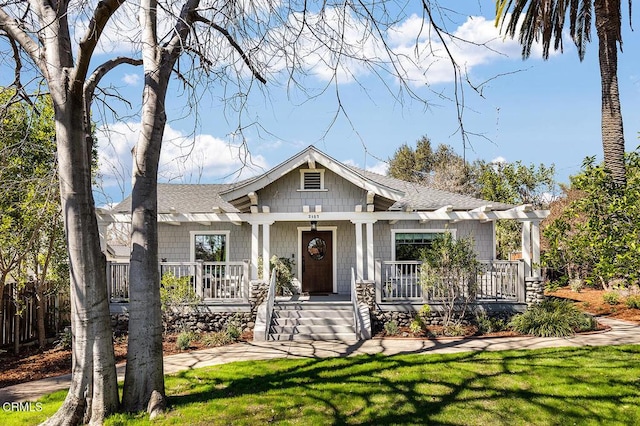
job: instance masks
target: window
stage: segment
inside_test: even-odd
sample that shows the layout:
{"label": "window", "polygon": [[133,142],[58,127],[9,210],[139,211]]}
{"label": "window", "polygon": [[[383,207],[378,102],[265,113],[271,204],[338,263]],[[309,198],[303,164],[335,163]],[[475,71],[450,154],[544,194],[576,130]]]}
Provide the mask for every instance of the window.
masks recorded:
{"label": "window", "polygon": [[306,191],[321,191],[325,190],[324,185],[324,170],[320,169],[302,169],[301,172],[301,190]]}
{"label": "window", "polygon": [[228,260],[228,232],[192,232],[192,260],[196,261],[199,260],[206,262],[223,262]]}
{"label": "window", "polygon": [[441,230],[430,230],[426,231],[420,230],[398,230],[393,232],[393,240],[395,261],[411,261],[420,260],[422,251],[430,248],[434,239],[444,232],[451,232],[455,238],[453,231]]}

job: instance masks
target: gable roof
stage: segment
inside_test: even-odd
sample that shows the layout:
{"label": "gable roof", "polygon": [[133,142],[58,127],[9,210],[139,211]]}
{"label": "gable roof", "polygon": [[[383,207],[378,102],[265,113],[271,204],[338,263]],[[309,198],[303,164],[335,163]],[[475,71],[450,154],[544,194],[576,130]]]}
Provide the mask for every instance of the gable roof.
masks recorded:
{"label": "gable roof", "polygon": [[[220,193],[228,189],[231,184],[178,184],[158,183],[157,194],[158,192],[158,213],[211,213],[217,210],[231,213],[235,213],[239,212],[236,208],[221,197]],[[131,212],[131,196],[129,196],[111,210],[112,213],[123,213],[127,214]]]}
{"label": "gable roof", "polygon": [[[332,171],[353,184],[376,195],[376,199],[385,201],[376,203],[376,207],[386,210],[433,211],[449,205],[452,210],[470,210],[490,205],[493,210],[507,210],[515,206],[509,204],[493,202],[455,193],[444,191],[378,174],[342,163],[311,146],[261,175],[240,182],[228,184],[158,184],[158,213],[211,213],[217,211],[232,213],[241,213],[237,206],[244,205],[249,193],[258,191],[305,164],[312,168],[319,164]],[[130,213],[131,201],[130,196],[111,209],[111,213]]]}
{"label": "gable roof", "polygon": [[258,191],[294,170],[306,164],[312,169],[316,168],[316,164],[320,164],[327,169],[332,171],[351,183],[368,191],[372,191],[377,195],[394,200],[403,195],[403,192],[393,187],[387,186],[384,182],[372,180],[363,175],[358,169],[350,167],[336,160],[312,146],[309,147],[285,161],[264,174],[237,184],[220,194],[228,201],[237,200],[247,195],[248,193]]}

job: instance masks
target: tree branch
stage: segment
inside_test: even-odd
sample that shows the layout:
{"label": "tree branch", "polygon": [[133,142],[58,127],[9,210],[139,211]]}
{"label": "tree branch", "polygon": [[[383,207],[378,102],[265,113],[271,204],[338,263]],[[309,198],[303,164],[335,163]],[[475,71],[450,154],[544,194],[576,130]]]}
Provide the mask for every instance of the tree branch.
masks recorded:
{"label": "tree branch", "polygon": [[[91,129],[91,104],[93,100],[95,90],[101,79],[110,71],[119,65],[126,64],[137,66],[142,65],[143,61],[141,59],[137,59],[126,57],[119,57],[107,61],[96,68],[89,78],[85,82],[83,90],[84,108],[84,117],[86,129]],[[88,142],[92,145],[92,140]]]}
{"label": "tree branch", "polygon": [[261,83],[266,84],[266,78],[262,76],[259,72],[253,65],[248,57],[242,48],[235,40],[227,30],[223,28],[206,18],[196,13],[195,19],[196,21],[204,23],[210,26],[222,34],[236,51],[239,53],[244,62],[250,69],[254,77],[260,81]]}
{"label": "tree branch", "polygon": [[0,7],[0,29],[6,32],[7,36],[19,44],[34,62],[44,76],[48,76],[46,64],[43,61],[43,52],[39,46],[28,34],[21,26],[19,21],[16,20],[6,13],[4,9]]}
{"label": "tree branch", "polygon": [[79,47],[77,63],[72,81],[77,79],[81,81],[84,80],[87,74],[90,61],[98,41],[106,25],[111,17],[124,2],[126,0],[101,0],[95,8],[93,15],[86,32],[80,42]]}

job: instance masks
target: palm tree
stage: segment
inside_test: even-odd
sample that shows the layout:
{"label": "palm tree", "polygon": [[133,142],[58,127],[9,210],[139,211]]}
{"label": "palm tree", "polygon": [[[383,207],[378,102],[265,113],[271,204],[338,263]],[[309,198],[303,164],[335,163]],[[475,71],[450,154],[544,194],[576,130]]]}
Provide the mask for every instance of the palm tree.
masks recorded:
{"label": "palm tree", "polygon": [[[529,57],[534,43],[541,39],[544,59],[548,59],[552,41],[554,50],[562,49],[562,32],[565,27],[565,19],[569,17],[569,32],[577,48],[580,61],[584,59],[586,45],[591,39],[592,17],[595,11],[595,25],[599,42],[599,58],[602,92],[602,140],[605,166],[611,172],[614,182],[621,186],[626,184],[624,157],[625,146],[617,74],[617,53],[618,45],[622,46],[621,23],[621,0],[496,0],[496,16],[497,24],[506,25],[506,34],[513,38],[519,27],[519,41],[522,46],[522,54],[525,59]],[[629,11],[631,11],[631,0],[629,0]]]}

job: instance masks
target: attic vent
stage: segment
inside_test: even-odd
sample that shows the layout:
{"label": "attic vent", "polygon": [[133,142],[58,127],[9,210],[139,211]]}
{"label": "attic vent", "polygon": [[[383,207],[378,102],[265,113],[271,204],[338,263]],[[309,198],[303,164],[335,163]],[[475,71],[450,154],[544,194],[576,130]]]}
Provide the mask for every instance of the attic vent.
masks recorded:
{"label": "attic vent", "polygon": [[304,189],[321,189],[321,174],[318,172],[308,172],[304,174]]}
{"label": "attic vent", "polygon": [[316,170],[301,170],[301,190],[324,190],[324,170],[314,169]]}

